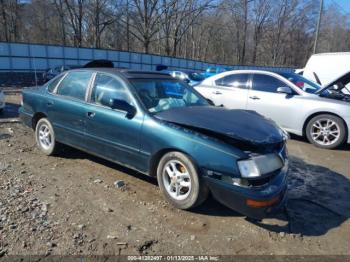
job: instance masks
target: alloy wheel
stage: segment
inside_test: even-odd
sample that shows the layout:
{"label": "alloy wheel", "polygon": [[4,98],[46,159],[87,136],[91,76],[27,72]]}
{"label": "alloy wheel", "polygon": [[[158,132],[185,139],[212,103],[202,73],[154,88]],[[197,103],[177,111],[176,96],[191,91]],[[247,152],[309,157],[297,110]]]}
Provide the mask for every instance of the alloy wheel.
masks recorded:
{"label": "alloy wheel", "polygon": [[178,200],[183,200],[187,198],[190,194],[192,185],[191,181],[191,177],[187,169],[184,164],[177,160],[172,160],[167,162],[163,169],[163,183],[167,192],[173,199]]}
{"label": "alloy wheel", "polygon": [[38,139],[41,147],[43,147],[43,149],[47,150],[51,148],[53,141],[52,136],[50,130],[50,129],[46,124],[42,124],[39,129],[38,134]]}
{"label": "alloy wheel", "polygon": [[333,144],[337,142],[340,136],[340,128],[338,124],[334,121],[330,119],[319,119],[312,124],[312,126],[311,131],[310,129],[312,139],[318,144],[322,145],[326,145],[328,146]]}

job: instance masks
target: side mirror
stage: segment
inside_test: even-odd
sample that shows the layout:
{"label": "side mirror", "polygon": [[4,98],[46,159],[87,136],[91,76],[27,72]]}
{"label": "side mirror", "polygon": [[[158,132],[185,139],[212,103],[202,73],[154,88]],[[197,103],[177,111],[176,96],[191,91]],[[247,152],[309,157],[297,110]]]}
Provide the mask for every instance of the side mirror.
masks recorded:
{"label": "side mirror", "polygon": [[293,93],[290,87],[284,86],[282,87],[278,87],[277,89],[277,93],[283,93],[288,95],[292,95]]}
{"label": "side mirror", "polygon": [[112,109],[116,109],[121,111],[125,111],[127,113],[127,117],[130,118],[132,118],[136,113],[136,108],[124,100],[116,99],[111,99],[110,102],[110,106]]}

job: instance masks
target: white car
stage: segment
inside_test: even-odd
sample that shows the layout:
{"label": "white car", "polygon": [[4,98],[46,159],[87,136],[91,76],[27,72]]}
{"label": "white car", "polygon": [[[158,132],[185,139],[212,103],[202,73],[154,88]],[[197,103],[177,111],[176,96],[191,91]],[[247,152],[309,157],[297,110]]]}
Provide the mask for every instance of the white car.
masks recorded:
{"label": "white car", "polygon": [[2,112],[5,106],[5,96],[3,91],[0,87],[0,113]]}
{"label": "white car", "polygon": [[235,109],[244,109],[253,110],[273,120],[288,132],[301,136],[306,136],[310,142],[319,147],[331,149],[341,145],[346,142],[350,143],[350,95],[343,93],[342,89],[346,89],[346,85],[350,80],[350,74],[345,75],[340,78],[329,86],[323,87],[299,75],[292,72],[277,73],[258,70],[236,70],[219,74],[208,78],[194,88],[204,96],[212,101],[218,106],[222,105],[228,108]]}

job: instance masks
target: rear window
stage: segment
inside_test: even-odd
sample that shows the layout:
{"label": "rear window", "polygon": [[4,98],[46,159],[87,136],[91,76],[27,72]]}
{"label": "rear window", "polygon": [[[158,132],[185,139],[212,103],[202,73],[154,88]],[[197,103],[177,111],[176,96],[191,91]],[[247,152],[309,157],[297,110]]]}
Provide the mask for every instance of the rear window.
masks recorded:
{"label": "rear window", "polygon": [[63,77],[65,75],[60,75],[50,81],[48,84],[48,92],[52,93],[55,89],[57,85]]}
{"label": "rear window", "polygon": [[85,100],[86,91],[92,75],[92,72],[84,71],[78,71],[74,72],[70,72],[62,81],[58,87],[57,92],[57,94],[81,100]]}
{"label": "rear window", "polygon": [[230,87],[240,88],[244,89],[247,88],[247,83],[249,75],[247,74],[231,74],[233,75],[228,75],[224,77],[220,78],[215,81],[216,85]]}

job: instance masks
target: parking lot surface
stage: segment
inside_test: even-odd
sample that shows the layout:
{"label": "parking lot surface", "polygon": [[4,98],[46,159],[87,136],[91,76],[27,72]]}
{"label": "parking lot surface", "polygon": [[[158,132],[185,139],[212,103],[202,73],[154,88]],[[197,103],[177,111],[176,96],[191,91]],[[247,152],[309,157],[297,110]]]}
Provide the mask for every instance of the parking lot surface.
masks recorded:
{"label": "parking lot surface", "polygon": [[[298,254],[302,255],[319,254],[350,254],[350,145],[337,150],[324,150],[316,148],[302,139],[295,138],[289,141],[288,146],[290,155],[289,198],[285,212],[260,221],[250,221],[243,216],[223,206],[211,198],[198,208],[190,211],[182,211],[174,208],[165,201],[158,188],[156,180],[120,166],[65,146],[56,157],[43,156],[36,147],[32,130],[19,123],[8,121],[15,117],[19,102],[19,95],[7,96],[8,109],[0,119],[0,254],[101,254],[172,254],[177,255],[190,254],[194,255],[211,254]],[[125,185],[122,189],[115,186],[115,181],[124,181]]]}

